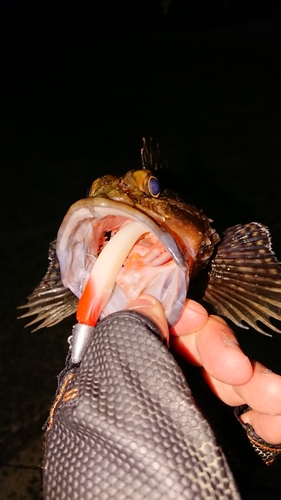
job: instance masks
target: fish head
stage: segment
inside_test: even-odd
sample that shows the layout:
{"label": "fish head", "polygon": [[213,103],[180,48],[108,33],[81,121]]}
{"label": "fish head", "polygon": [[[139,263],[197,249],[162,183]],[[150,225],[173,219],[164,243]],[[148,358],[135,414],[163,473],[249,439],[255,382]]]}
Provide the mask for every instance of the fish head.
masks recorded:
{"label": "fish head", "polygon": [[[79,201],[70,207],[59,229],[57,240],[51,243],[49,251],[49,266],[45,275],[21,309],[29,309],[21,318],[37,315],[26,327],[42,321],[33,331],[54,325],[75,312],[78,322],[94,325],[97,319],[132,306],[146,309],[148,316],[161,318],[161,331],[176,324],[183,310],[190,280],[211,261],[209,268],[200,285],[200,298],[211,306],[215,313],[228,319],[241,328],[251,327],[266,335],[281,331],[271,320],[281,321],[281,266],[272,249],[270,232],[267,227],[258,222],[237,225],[227,229],[214,253],[214,247],[219,241],[219,237],[202,211],[180,199],[177,195],[166,189],[161,191],[159,180],[146,166],[156,167],[160,162],[151,160],[160,157],[143,146],[142,153],[143,170],[131,170],[121,177],[106,175],[95,180],[90,188],[88,197]],[[148,311],[151,298],[156,305],[155,309]],[[90,298],[91,310],[89,314],[88,307],[86,297]],[[85,309],[90,316],[83,321]]]}
{"label": "fish head", "polygon": [[117,177],[109,175],[98,178],[92,185],[89,192],[89,197],[103,196],[129,205],[142,212],[158,223],[163,228],[170,233],[179,247],[189,267],[189,274],[193,276],[206,265],[213,252],[215,244],[220,240],[219,236],[209,223],[213,222],[205,216],[202,210],[181,200],[177,194],[171,192],[166,189],[161,192],[160,182],[150,170],[146,169],[141,170],[131,170],[121,177]]}
{"label": "fish head", "polygon": [[97,302],[97,316],[102,317],[125,308],[129,301],[134,301],[143,294],[151,295],[161,302],[169,327],[176,323],[182,311],[184,305],[190,278],[206,265],[219,238],[215,230],[211,228],[210,221],[200,210],[184,202],[167,190],[161,191],[159,181],[150,170],[131,170],[121,177],[106,175],[95,180],[90,188],[88,197],[79,201],[70,207],[60,227],[57,239],[56,250],[59,261],[63,286],[69,289],[80,299],[91,275],[95,274],[95,293],[99,298]]}

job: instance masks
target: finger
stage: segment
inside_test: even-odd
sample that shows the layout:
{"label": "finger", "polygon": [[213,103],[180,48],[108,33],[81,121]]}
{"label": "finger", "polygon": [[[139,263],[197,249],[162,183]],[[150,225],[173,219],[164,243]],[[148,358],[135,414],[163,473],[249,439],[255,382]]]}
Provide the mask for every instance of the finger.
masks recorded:
{"label": "finger", "polygon": [[[215,316],[207,318],[201,313],[200,320],[204,326],[195,333],[187,335],[182,335],[178,337],[172,336],[170,338],[171,346],[186,359],[194,364],[203,366],[210,376],[226,384],[244,384],[251,378],[253,371],[250,361],[241,350],[233,333],[224,320]],[[191,309],[195,311],[195,307],[189,308],[188,303],[185,309],[186,319]],[[241,400],[236,394],[235,400]]]}
{"label": "finger", "polygon": [[280,396],[281,392],[281,376],[278,375],[272,372],[259,363],[254,363],[254,370],[253,375],[247,384],[235,387],[235,392],[254,410],[258,412],[270,415],[281,415],[281,400]]}
{"label": "finger", "polygon": [[203,306],[196,302],[190,299],[187,299],[182,313],[180,318],[178,321],[170,330],[171,335],[181,336],[196,332],[200,329],[207,323],[208,319],[208,314],[206,310]]}
{"label": "finger", "polygon": [[191,334],[179,336],[170,335],[170,347],[178,353],[185,359],[190,363],[197,366],[203,366],[197,349],[196,342],[196,333],[189,333]]}
{"label": "finger", "polygon": [[247,412],[240,416],[241,420],[245,423],[251,424],[256,434],[269,443],[276,445],[281,444],[281,415],[268,415],[252,410]]}
{"label": "finger", "polygon": [[158,300],[154,297],[150,295],[146,294],[142,294],[136,299],[131,301],[126,305],[124,309],[129,310],[133,310],[147,316],[150,320],[154,322],[159,329],[163,338],[169,341],[169,333],[168,326],[164,310],[162,306]]}
{"label": "finger", "polygon": [[246,402],[237,394],[232,385],[227,384],[220,381],[214,378],[207,372],[203,368],[202,373],[205,380],[214,393],[225,403],[230,406],[240,406]]}
{"label": "finger", "polygon": [[171,347],[187,360],[194,365],[201,366],[201,362],[196,343],[196,337],[195,333],[205,326],[209,318],[206,309],[198,303],[190,299],[187,299],[179,321],[170,329],[170,343]]}
{"label": "finger", "polygon": [[[210,317],[205,326],[196,334],[196,346],[200,357],[201,363],[210,376],[226,384],[237,385],[245,384],[252,378],[253,370],[250,360],[242,351],[239,346],[234,334],[227,324],[220,318],[214,317]],[[244,397],[239,394],[242,398]]]}

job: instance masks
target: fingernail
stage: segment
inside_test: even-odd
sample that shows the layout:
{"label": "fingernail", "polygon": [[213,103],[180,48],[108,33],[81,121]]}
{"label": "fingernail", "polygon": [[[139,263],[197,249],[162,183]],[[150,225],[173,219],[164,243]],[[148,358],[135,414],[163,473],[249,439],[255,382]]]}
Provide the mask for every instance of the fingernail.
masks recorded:
{"label": "fingernail", "polygon": [[197,314],[202,314],[200,315],[206,316],[208,315],[206,309],[200,304],[190,299],[187,301],[187,305],[188,309],[189,309]]}
{"label": "fingernail", "polygon": [[255,369],[259,372],[263,374],[271,374],[273,373],[272,370],[271,370],[259,362],[255,362]]}
{"label": "fingernail", "polygon": [[239,416],[239,420],[240,419],[242,423],[246,424],[249,423],[249,424],[251,423],[250,420],[249,411],[246,411],[248,412],[242,414],[242,415]]}
{"label": "fingernail", "polygon": [[264,374],[272,374],[273,373],[272,370],[271,370],[267,368],[265,366],[263,370],[262,370]]}
{"label": "fingernail", "polygon": [[240,351],[241,353],[241,350],[238,343],[236,339],[232,338],[230,338],[224,335],[223,342],[223,344],[227,347],[229,347],[237,351]]}

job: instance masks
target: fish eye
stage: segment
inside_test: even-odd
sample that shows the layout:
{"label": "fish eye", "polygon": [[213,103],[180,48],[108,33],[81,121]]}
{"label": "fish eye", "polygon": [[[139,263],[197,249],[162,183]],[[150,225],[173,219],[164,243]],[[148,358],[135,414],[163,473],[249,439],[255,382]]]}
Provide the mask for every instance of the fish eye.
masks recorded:
{"label": "fish eye", "polygon": [[158,197],[160,193],[160,184],[157,178],[153,176],[152,176],[148,179],[147,186],[148,190],[150,195],[154,197]]}

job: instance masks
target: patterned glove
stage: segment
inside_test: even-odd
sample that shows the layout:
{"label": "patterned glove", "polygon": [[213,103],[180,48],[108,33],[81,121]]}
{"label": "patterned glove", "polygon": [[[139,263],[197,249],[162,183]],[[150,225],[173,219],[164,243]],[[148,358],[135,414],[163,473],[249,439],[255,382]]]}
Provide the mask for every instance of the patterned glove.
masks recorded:
{"label": "patterned glove", "polygon": [[235,500],[240,498],[230,469],[209,425],[196,406],[186,381],[179,367],[159,337],[159,330],[147,318],[137,312],[123,311],[107,317],[94,328],[88,345],[80,363],[72,363],[70,355],[66,368],[61,374],[56,399],[50,414],[46,432],[44,474],[44,491],[46,500],[92,500],[96,499],[105,500],[171,500],[193,499],[200,500]]}

